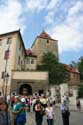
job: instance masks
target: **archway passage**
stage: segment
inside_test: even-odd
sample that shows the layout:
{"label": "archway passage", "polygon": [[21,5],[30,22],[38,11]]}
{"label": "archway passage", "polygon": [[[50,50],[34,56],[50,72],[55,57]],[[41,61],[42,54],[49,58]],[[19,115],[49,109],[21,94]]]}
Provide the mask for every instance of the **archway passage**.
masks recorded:
{"label": "archway passage", "polygon": [[26,96],[31,95],[32,95],[32,87],[31,86],[27,84],[24,84],[20,86],[19,90],[19,94],[22,95],[28,95]]}

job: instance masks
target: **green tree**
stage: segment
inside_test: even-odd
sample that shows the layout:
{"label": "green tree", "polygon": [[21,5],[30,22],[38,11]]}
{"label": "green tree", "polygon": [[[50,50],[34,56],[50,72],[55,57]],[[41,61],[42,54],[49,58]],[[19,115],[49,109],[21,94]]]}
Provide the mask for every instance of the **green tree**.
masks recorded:
{"label": "green tree", "polygon": [[70,65],[72,67],[76,69],[78,69],[78,70],[80,73],[80,79],[83,80],[83,56],[78,59],[80,60],[76,62],[72,61]]}
{"label": "green tree", "polygon": [[78,91],[78,96],[79,98],[83,98],[83,85],[80,85]]}
{"label": "green tree", "polygon": [[72,68],[77,69],[78,69],[78,62],[76,62],[72,61],[70,65]]}
{"label": "green tree", "polygon": [[60,84],[67,81],[69,78],[69,74],[67,70],[66,69],[63,64],[59,63],[57,57],[56,59],[55,55],[49,52],[49,53],[44,54],[42,58],[41,65],[38,65],[37,69],[39,70],[48,71],[49,73],[49,83],[52,84]]}
{"label": "green tree", "polygon": [[78,65],[78,69],[80,73],[80,79],[83,80],[83,55],[79,60]]}

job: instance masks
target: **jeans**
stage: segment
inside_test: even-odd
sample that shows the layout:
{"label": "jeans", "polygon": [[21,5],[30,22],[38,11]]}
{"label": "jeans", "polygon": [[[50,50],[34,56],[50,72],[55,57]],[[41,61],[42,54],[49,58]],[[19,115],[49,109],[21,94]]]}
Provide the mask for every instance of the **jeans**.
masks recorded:
{"label": "jeans", "polygon": [[47,119],[47,121],[48,125],[53,125],[53,119]]}

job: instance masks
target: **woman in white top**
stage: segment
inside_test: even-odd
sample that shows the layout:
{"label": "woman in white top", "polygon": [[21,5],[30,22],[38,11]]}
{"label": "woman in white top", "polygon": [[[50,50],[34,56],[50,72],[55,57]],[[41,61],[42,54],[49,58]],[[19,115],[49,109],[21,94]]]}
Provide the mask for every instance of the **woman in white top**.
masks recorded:
{"label": "woman in white top", "polygon": [[52,104],[47,104],[47,106],[45,110],[46,112],[47,117],[47,121],[48,125],[53,125],[54,123],[54,113]]}

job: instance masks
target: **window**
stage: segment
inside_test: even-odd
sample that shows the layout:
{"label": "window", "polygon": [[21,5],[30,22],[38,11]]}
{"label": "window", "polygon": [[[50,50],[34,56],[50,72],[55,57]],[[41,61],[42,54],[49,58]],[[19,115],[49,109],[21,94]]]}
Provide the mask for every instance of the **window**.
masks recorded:
{"label": "window", "polygon": [[7,44],[10,44],[12,40],[12,37],[8,37],[7,42]]}
{"label": "window", "polygon": [[31,69],[27,68],[28,71],[31,71],[29,70]]}
{"label": "window", "polygon": [[18,63],[20,66],[20,55],[18,59]]}
{"label": "window", "polygon": [[49,40],[47,38],[47,43],[49,43]]}
{"label": "window", "polygon": [[31,59],[31,64],[34,64],[34,59]]}
{"label": "window", "polygon": [[0,39],[0,47],[2,44],[2,39]]}
{"label": "window", "polygon": [[30,64],[30,58],[27,58],[27,64]]}
{"label": "window", "polygon": [[6,72],[2,72],[2,74],[1,78],[4,79],[5,73]]}

